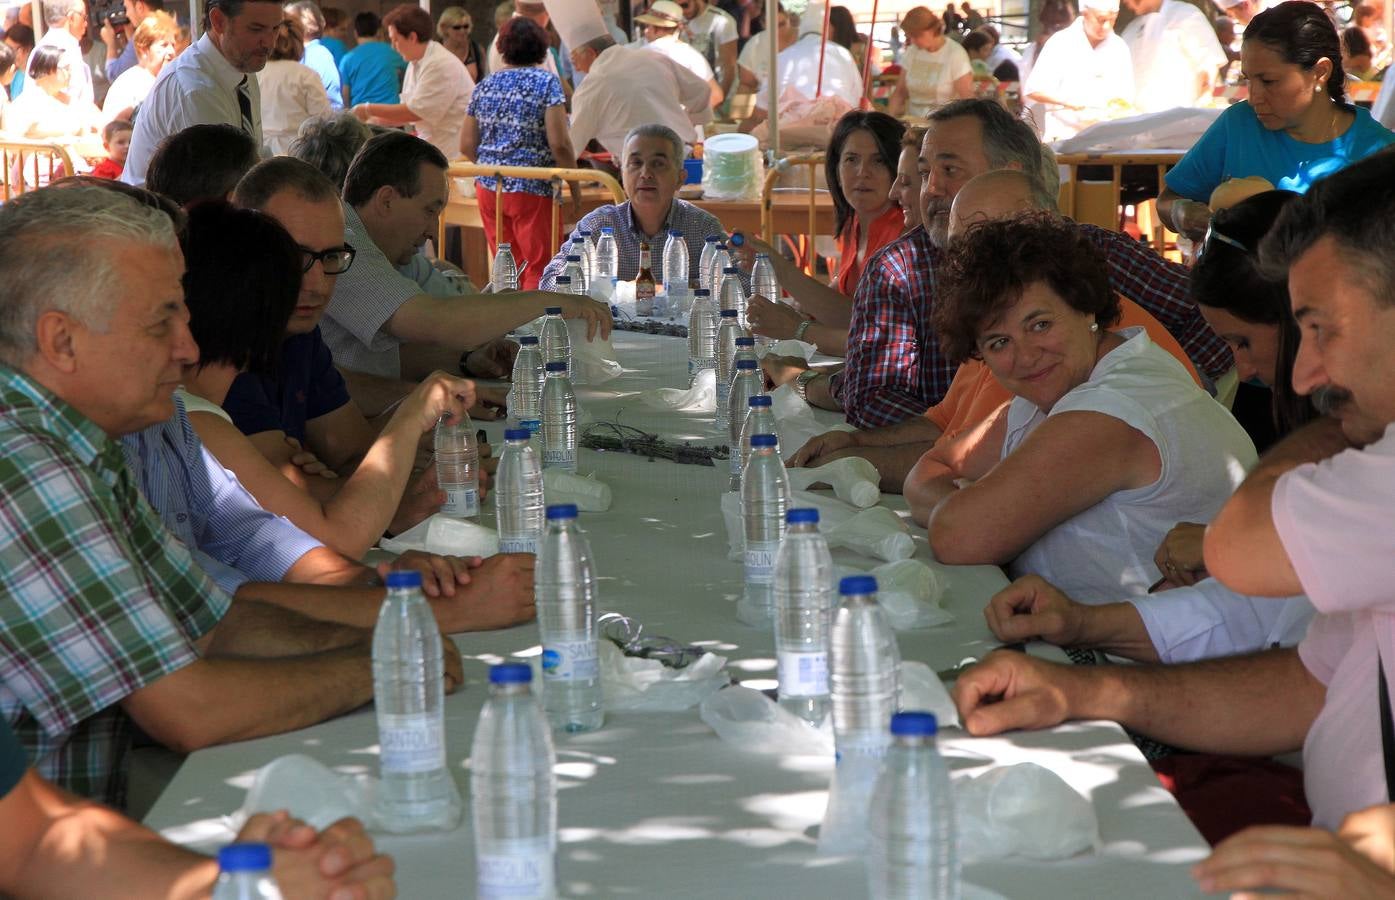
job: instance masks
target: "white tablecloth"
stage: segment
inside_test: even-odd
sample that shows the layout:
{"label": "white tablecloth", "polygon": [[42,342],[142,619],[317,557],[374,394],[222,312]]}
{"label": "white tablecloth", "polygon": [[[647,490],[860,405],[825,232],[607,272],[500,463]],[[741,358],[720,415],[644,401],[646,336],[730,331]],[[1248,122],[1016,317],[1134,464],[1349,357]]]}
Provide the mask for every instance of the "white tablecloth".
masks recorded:
{"label": "white tablecloth", "polygon": [[[560,887],[568,897],[858,897],[864,892],[861,863],[817,858],[812,834],[823,813],[831,763],[815,758],[750,754],[720,741],[692,712],[677,714],[610,714],[599,732],[558,736]],[[582,449],[579,470],[597,473],[615,489],[611,511],[581,516],[596,556],[602,608],[636,616],[649,631],[685,642],[710,642],[736,678],[759,687],[774,686],[773,637],[735,621],[742,568],[727,559],[727,541],[718,506],[727,471]],[[1197,895],[1186,866],[1206,856],[1206,846],[1117,725],[1080,722],[1047,732],[975,740],[951,730],[940,741],[957,772],[1030,760],[1050,767],[1095,804],[1103,841],[1103,851],[1058,863],[1002,862],[966,867],[966,879],[1009,897],[1180,897]],[[376,772],[376,727],[370,708],[300,732],[200,751],[191,755],[145,821],[173,840],[209,850],[230,836],[223,817],[239,808],[256,768],[286,753],[304,752],[343,772]],[[686,360],[686,341],[616,333],[616,349],[628,373],[600,390],[579,390],[587,416],[712,445],[722,442],[698,417],[650,410],[633,400],[633,391],[679,384]],[[1005,579],[995,567],[953,568],[947,605],[958,617],[953,625],[898,636],[902,655],[940,669],[994,646],[980,612],[985,600]],[[473,897],[474,866],[468,809],[464,824],[452,834],[379,838],[379,845],[397,857],[400,895],[405,898]],[[467,687],[446,700],[449,755],[464,797],[469,797],[466,756],[486,687],[487,666],[516,653],[536,652],[536,625],[456,637],[466,664]],[[870,570],[875,562],[837,551],[836,561]],[[918,558],[930,558],[922,529],[915,529]]]}

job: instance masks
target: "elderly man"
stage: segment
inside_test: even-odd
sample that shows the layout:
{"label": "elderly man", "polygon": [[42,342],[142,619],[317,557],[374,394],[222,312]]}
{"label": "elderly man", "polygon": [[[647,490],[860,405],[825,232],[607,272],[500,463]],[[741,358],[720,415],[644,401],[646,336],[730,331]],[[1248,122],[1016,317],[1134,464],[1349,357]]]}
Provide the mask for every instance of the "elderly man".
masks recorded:
{"label": "elderly man", "polygon": [[1043,126],[1043,140],[1051,142],[1070,137],[1092,124],[1131,113],[1135,95],[1134,72],[1128,46],[1113,30],[1119,7],[1119,0],[1083,0],[1080,14],[1072,24],[1049,38],[1038,55],[1023,85],[1022,93],[1028,100],[1046,106],[1046,120]]}
{"label": "elderly man", "polygon": [[1152,113],[1179,107],[1197,106],[1210,99],[1212,87],[1228,58],[1208,17],[1195,6],[1182,0],[1123,0],[1135,16],[1121,34],[1131,54],[1136,92],[1135,104],[1141,112]]}
{"label": "elderly man", "polygon": [[[855,294],[846,368],[834,374],[787,359],[766,359],[766,374],[780,384],[792,379],[811,403],[845,411],[849,423],[866,430],[920,416],[945,396],[956,369],[944,356],[929,320],[934,301],[933,278],[948,242],[950,204],[961,187],[971,178],[1000,167],[1040,173],[1047,196],[1054,194],[1055,160],[1048,160],[1031,129],[993,101],[959,100],[933,111],[920,155],[922,224],[869,258]],[[1112,289],[1139,304],[1172,334],[1200,373],[1214,380],[1234,365],[1229,348],[1211,331],[1187,296],[1187,269],[1162,259],[1140,243],[1120,233],[1083,224],[1079,226],[1106,255]]]}
{"label": "elderly man", "polygon": [[[597,235],[603,227],[613,228],[618,251],[618,281],[634,280],[638,273],[640,242],[647,241],[658,259],[668,234],[675,230],[683,233],[689,252],[690,281],[697,279],[702,248],[707,235],[725,235],[721,223],[713,215],[675,196],[684,176],[682,163],[683,143],[677,134],[663,125],[647,125],[632,129],[625,138],[620,159],[624,189],[629,199],[622,203],[602,206],[584,216],[571,237],[586,229]],[[540,283],[543,288],[552,288],[564,268],[567,244],[562,248],[545,269]]]}
{"label": "elderly man", "polygon": [[[182,368],[197,361],[183,302],[182,261],[169,216],[106,188],[80,186],[36,192],[0,208],[0,305],[6,313],[0,335],[0,431],[8,464],[0,485],[11,526],[4,534],[0,637],[6,648],[0,672],[0,708],[42,773],[79,794],[121,802],[131,723],[177,752],[300,728],[358,707],[372,698],[369,631],[317,621],[245,598],[233,603],[141,499],[116,439],[171,418]],[[458,657],[451,657],[449,683],[458,681]]]}
{"label": "elderly man", "polygon": [[429,143],[399,132],[389,132],[369,139],[351,165],[342,194],[345,223],[343,241],[356,249],[354,264],[337,283],[323,323],[325,340],[339,366],[391,379],[417,380],[437,368],[471,373],[470,351],[483,347],[555,306],[563,308],[563,317],[586,319],[589,337],[609,335],[611,321],[608,307],[586,297],[533,290],[497,296],[439,297],[425,291],[411,267],[430,266],[417,252],[427,239],[436,237],[438,219],[447,199],[446,157]]}
{"label": "elderly man", "polygon": [[[1302,338],[1293,374],[1296,391],[1323,395],[1335,413],[1290,435],[1265,456],[1212,523],[1204,539],[1207,569],[1235,591],[1275,597],[1305,592],[1319,612],[1299,647],[1182,666],[1062,667],[1016,653],[997,653],[960,677],[953,694],[966,727],[973,734],[1046,727],[1071,719],[1112,719],[1156,739],[1197,750],[1263,756],[1303,749],[1306,795],[1316,827],[1334,829],[1357,810],[1388,802],[1388,747],[1381,747],[1393,716],[1387,684],[1395,652],[1390,585],[1395,559],[1388,522],[1395,483],[1395,364],[1387,350],[1395,338],[1395,304],[1389,289],[1395,244],[1395,158],[1378,154],[1324,180],[1285,209],[1261,248],[1262,259],[1286,275]],[[1222,844],[1195,872],[1206,892],[1275,888],[1325,896],[1386,896],[1395,891],[1395,876],[1369,864],[1332,834],[1272,827],[1243,833]]]}
{"label": "elderly man", "polygon": [[440,43],[433,40],[434,26],[428,13],[417,5],[403,4],[393,8],[383,19],[391,47],[408,63],[398,103],[356,103],[351,110],[361,121],[392,127],[411,125],[419,137],[433,145],[449,160],[458,154],[460,131],[475,83],[463,63]]}
{"label": "elderly man", "polygon": [[711,90],[711,107],[715,109],[723,101],[724,93],[714,76],[712,67],[704,57],[689,44],[680,40],[680,32],[685,22],[681,7],[672,0],[656,0],[649,10],[635,17],[635,21],[644,25],[645,48],[671,59],[708,83]]}
{"label": "elderly man", "polygon": [[318,5],[312,0],[297,0],[285,6],[286,15],[296,18],[302,25],[305,40],[301,62],[316,73],[324,86],[332,108],[338,110],[343,108],[343,93],[338,65],[333,53],[322,41],[325,29],[325,18]]}
{"label": "elderly man", "polygon": [[151,159],[164,139],[194,124],[224,124],[237,127],[251,136],[258,149],[263,145],[259,92],[256,75],[267,63],[277,27],[284,15],[277,0],[208,0],[206,7],[208,29],[198,41],[167,66],[140,108],[122,180],[129,184],[142,185]]}
{"label": "elderly man", "polygon": [[[60,65],[69,69],[70,77],[68,92],[70,102],[80,107],[95,103],[93,76],[85,61],[81,43],[88,30],[87,8],[84,0],[48,0],[41,5],[47,29],[34,48],[53,47],[63,52]],[[27,88],[32,81],[32,77],[26,83]]]}

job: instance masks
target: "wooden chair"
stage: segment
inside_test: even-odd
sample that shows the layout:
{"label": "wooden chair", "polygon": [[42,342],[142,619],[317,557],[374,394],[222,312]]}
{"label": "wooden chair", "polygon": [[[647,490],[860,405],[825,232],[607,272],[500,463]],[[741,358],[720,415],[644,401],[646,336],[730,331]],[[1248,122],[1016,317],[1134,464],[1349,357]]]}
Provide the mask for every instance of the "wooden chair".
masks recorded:
{"label": "wooden chair", "polygon": [[67,148],[57,143],[15,138],[0,138],[0,202],[6,202],[19,195],[46,185],[52,181],[75,173],[72,157]]}

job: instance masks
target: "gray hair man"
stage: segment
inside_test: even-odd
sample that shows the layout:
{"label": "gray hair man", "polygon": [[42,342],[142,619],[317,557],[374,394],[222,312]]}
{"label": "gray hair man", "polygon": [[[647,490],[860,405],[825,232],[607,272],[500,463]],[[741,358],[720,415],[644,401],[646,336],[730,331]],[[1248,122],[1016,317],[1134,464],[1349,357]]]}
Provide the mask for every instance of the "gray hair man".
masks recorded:
{"label": "gray hair man", "polygon": [[95,103],[93,75],[84,58],[81,41],[88,31],[87,5],[83,0],[44,0],[41,7],[47,29],[35,46],[35,50],[44,47],[54,47],[62,52],[60,66],[66,68],[70,74],[68,93],[70,101],[80,107]]}

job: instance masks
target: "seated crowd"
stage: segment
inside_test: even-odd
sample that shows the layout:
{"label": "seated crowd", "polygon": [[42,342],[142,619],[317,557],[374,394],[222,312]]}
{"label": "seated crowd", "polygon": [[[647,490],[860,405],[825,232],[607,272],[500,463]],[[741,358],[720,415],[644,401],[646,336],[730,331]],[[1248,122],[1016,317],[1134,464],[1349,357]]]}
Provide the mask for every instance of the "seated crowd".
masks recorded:
{"label": "seated crowd", "polygon": [[[505,394],[470,379],[509,379],[517,347],[504,336],[555,306],[603,338],[613,325],[605,303],[556,289],[571,241],[612,229],[621,281],[637,277],[640,243],[684,238],[695,284],[708,238],[730,239],[716,216],[677,196],[694,127],[730,87],[736,72],[690,72],[680,52],[648,52],[590,32],[571,42],[570,64],[586,76],[567,105],[535,3],[519,0],[485,68],[479,47],[446,48],[422,9],[399,6],[383,22],[407,72],[397,98],[369,96],[356,78],[332,89],[346,112],[275,130],[283,155],[262,158],[268,80],[248,79],[273,55],[283,95],[315,71],[326,23],[314,3],[208,0],[208,33],[170,62],[157,9],[137,27],[132,62],[150,74],[132,130],[108,128],[110,145],[131,144],[121,182],[68,176],[0,205],[0,505],[9,523],[0,542],[0,894],[84,893],[113,880],[172,895],[204,896],[217,870],[100,804],[124,805],[133,733],[179,752],[307,727],[372,700],[370,637],[390,568],[419,570],[442,635],[512,626],[534,618],[532,555],[462,558],[412,552],[373,569],[358,562],[378,540],[427,520],[444,502],[425,452],[438,419],[498,415]],[[1254,101],[1256,127],[1306,141],[1325,111],[1351,157],[1227,153],[1240,114],[1224,117],[1169,178],[1163,214],[1204,240],[1190,269],[1120,232],[1072,221],[1056,208],[1057,160],[1028,124],[994,100],[941,98],[916,129],[883,112],[848,111],[833,128],[825,160],[840,257],[826,284],[750,234],[731,244],[746,288],[756,253],[768,253],[787,298],[752,296],[746,318],[757,335],[805,340],[836,364],[766,355],[765,379],[848,422],[791,450],[794,467],[861,456],[907,504],[939,563],[1000,565],[1014,580],[983,609],[990,631],[1005,643],[1039,639],[1069,649],[1074,666],[1003,649],[960,675],[952,695],[971,735],[1107,718],[1128,727],[1216,851],[1194,871],[1203,891],[1273,889],[1336,897],[1395,893],[1395,771],[1385,659],[1395,659],[1390,592],[1395,404],[1395,163],[1390,134],[1344,101],[1340,55],[1295,55],[1284,22],[1303,21],[1309,50],[1329,39],[1301,0],[1254,17],[1241,64],[1301,84],[1289,128]],[[543,237],[553,201],[525,178],[479,185],[491,243],[508,236],[533,271],[516,292],[475,293],[427,255],[450,192],[449,159],[568,166],[593,139],[614,157],[627,198],[580,216],[559,249]],[[317,832],[281,814],[249,819],[241,836],[271,843],[287,896],[391,897],[394,867],[352,819]],[[39,47],[29,61],[36,93],[10,117],[66,108],[71,72]],[[1219,759],[1286,802],[1237,802],[1207,778]],[[1226,404],[1238,379],[1273,399],[1265,415],[1240,419]],[[1266,189],[1218,192],[1218,172],[1264,179]],[[65,861],[63,842],[100,840],[111,852]],[[460,653],[445,637],[446,690],[461,684]],[[654,5],[655,41],[672,40],[664,6]],[[1302,750],[1302,774],[1268,758]]]}

